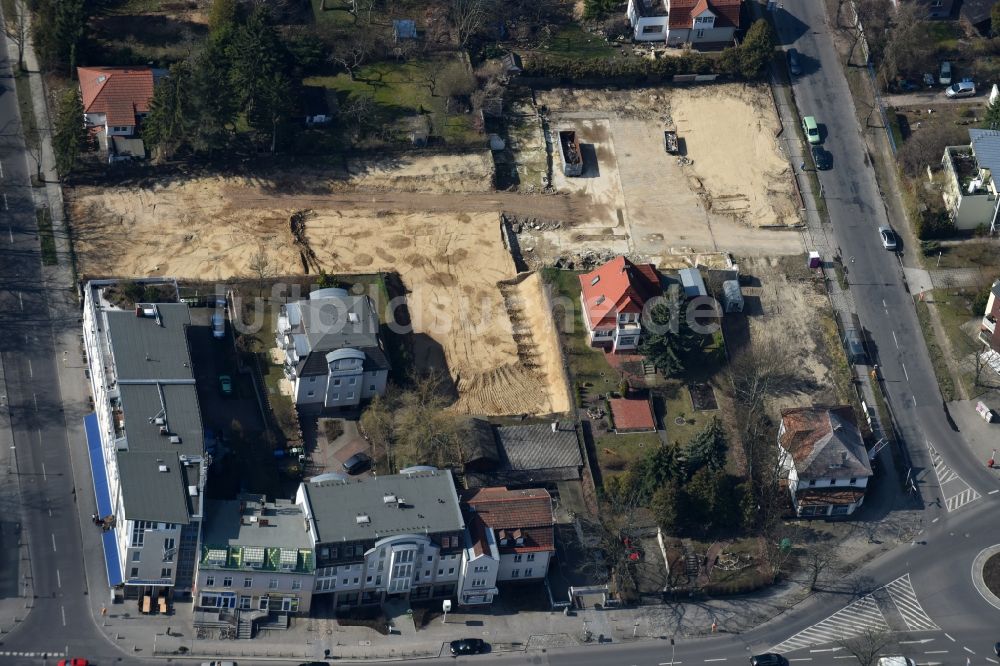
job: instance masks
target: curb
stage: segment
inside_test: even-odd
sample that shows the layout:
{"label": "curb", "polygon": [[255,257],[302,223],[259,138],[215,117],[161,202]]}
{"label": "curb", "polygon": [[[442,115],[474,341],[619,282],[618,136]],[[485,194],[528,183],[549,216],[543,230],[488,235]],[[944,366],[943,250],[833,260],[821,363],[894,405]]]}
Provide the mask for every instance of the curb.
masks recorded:
{"label": "curb", "polygon": [[972,565],[971,572],[973,583],[976,589],[985,601],[1000,610],[1000,598],[987,587],[983,577],[983,571],[986,561],[995,555],[1000,554],[1000,544],[983,549],[978,553]]}

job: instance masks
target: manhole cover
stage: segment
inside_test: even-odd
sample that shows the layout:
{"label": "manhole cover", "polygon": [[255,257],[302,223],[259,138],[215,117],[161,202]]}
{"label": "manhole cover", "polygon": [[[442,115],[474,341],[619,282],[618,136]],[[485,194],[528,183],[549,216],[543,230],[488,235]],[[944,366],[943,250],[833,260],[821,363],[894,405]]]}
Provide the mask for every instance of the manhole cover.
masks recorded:
{"label": "manhole cover", "polygon": [[673,422],[677,425],[684,425],[686,424],[686,420],[682,417],[676,417]]}

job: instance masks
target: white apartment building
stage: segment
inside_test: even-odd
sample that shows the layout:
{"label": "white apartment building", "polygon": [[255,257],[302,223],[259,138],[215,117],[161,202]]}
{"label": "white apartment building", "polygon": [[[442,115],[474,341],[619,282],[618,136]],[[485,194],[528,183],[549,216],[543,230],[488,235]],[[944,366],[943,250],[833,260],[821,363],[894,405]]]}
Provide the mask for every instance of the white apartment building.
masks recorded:
{"label": "white apartment building", "polygon": [[352,295],[340,288],[327,288],[311,292],[307,300],[289,303],[283,306],[277,322],[276,345],[284,354],[286,376],[293,386],[296,405],[316,405],[326,408],[352,408],[385,392],[388,376],[389,364],[378,335],[379,321],[373,302],[367,295]]}
{"label": "white apartment building", "polygon": [[141,599],[140,609],[156,609],[158,599],[189,595],[192,590],[208,461],[204,455],[204,436],[186,332],[190,319],[187,305],[176,302],[177,288],[174,280],[155,279],[137,281],[142,290],[162,302],[136,303],[129,301],[122,283],[112,280],[90,281],[85,288],[83,331],[95,411],[84,419],[99,519],[103,524],[108,581],[117,596]]}

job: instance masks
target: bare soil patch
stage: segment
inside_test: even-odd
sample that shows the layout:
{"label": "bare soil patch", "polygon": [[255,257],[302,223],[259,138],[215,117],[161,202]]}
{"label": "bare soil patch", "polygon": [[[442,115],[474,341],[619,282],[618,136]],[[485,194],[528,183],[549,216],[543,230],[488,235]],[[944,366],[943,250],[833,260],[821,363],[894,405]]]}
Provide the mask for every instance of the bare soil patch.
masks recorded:
{"label": "bare soil patch", "polygon": [[996,595],[1000,597],[1000,554],[995,554],[984,563],[983,574],[984,581],[988,589]]}

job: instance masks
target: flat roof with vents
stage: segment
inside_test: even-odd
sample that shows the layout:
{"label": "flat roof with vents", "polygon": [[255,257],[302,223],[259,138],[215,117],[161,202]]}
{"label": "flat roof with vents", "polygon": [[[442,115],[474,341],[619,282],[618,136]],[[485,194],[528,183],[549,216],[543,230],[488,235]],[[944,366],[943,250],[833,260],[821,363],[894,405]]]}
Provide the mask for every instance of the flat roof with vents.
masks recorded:
{"label": "flat roof with vents", "polygon": [[331,543],[385,537],[402,534],[444,533],[460,531],[465,528],[451,471],[444,471],[422,472],[406,475],[393,475],[303,484],[302,489],[309,504],[315,523],[317,541]]}

